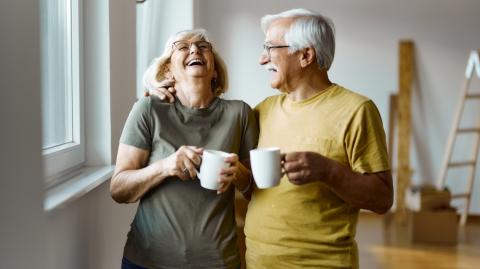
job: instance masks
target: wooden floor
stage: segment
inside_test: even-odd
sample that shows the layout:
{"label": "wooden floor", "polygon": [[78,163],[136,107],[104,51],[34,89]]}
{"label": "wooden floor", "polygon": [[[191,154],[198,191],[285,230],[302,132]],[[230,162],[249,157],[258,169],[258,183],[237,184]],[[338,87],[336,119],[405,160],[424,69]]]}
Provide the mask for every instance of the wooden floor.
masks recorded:
{"label": "wooden floor", "polygon": [[477,220],[473,223],[468,223],[466,227],[460,229],[458,236],[458,245],[419,244],[410,242],[408,227],[394,224],[396,223],[390,220],[389,216],[379,216],[372,213],[361,213],[357,230],[357,240],[359,249],[360,263],[360,269],[423,269],[427,268],[446,269],[476,269],[480,268],[480,224]]}

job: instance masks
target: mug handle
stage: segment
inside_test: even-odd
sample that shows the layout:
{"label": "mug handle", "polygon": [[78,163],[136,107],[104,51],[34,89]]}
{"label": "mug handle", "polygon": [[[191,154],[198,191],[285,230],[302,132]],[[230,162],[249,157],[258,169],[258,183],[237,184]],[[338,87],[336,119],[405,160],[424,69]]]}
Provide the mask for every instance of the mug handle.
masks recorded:
{"label": "mug handle", "polygon": [[[197,178],[200,179],[200,171],[195,167],[194,169],[197,175]],[[201,161],[203,161],[203,156],[202,155],[198,156],[200,157]],[[199,166],[200,167],[202,162],[201,162]]]}

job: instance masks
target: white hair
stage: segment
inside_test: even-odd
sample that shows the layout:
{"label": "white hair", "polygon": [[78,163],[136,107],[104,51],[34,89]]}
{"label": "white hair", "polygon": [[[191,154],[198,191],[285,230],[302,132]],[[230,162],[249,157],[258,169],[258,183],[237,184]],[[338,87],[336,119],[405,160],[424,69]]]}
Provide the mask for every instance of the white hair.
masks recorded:
{"label": "white hair", "polygon": [[[165,44],[164,51],[160,57],[153,59],[152,63],[146,70],[143,75],[143,79],[142,79],[144,87],[148,90],[159,88],[161,81],[165,79],[165,74],[167,70],[167,65],[170,61],[171,56],[173,52],[173,43],[179,40],[198,38],[211,43],[206,30],[202,29],[194,29],[192,30],[187,30],[181,31],[169,37]],[[223,60],[215,50],[212,44],[212,51],[214,58],[215,69],[217,72],[217,79],[212,85],[214,93],[218,96],[225,92],[228,86],[228,76],[226,66]]]}
{"label": "white hair", "polygon": [[307,9],[292,9],[276,14],[262,16],[261,23],[262,30],[266,33],[270,25],[275,21],[280,19],[289,18],[294,19],[289,30],[285,33],[284,40],[290,47],[289,50],[290,53],[309,47],[313,47],[315,51],[317,63],[320,69],[329,69],[333,61],[335,50],[335,36],[333,23],[329,18],[325,17],[318,13]]}

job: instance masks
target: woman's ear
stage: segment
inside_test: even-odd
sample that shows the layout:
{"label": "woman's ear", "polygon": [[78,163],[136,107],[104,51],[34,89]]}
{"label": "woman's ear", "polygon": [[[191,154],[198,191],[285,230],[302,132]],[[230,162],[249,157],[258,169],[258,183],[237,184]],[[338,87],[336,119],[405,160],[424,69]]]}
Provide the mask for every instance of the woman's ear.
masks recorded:
{"label": "woman's ear", "polygon": [[306,67],[315,61],[315,50],[309,46],[301,51],[300,58],[301,67]]}
{"label": "woman's ear", "polygon": [[211,81],[211,86],[212,92],[216,92],[218,86],[218,82],[217,77],[218,79],[218,74],[217,70],[214,70],[214,71]]}
{"label": "woman's ear", "polygon": [[164,77],[171,80],[175,80],[174,79],[173,73],[170,70],[168,65],[165,66]]}

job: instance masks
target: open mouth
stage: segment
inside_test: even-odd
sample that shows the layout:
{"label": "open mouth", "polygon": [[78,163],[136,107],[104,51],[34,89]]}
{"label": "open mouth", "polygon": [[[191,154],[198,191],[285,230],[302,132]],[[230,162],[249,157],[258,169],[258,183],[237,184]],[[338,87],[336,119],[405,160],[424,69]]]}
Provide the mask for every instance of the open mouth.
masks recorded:
{"label": "open mouth", "polygon": [[189,66],[201,66],[205,65],[204,61],[200,59],[193,59],[189,61],[188,61],[186,65]]}
{"label": "open mouth", "polygon": [[271,64],[267,64],[269,65],[265,66],[265,69],[270,72],[277,72],[277,68],[273,65]]}

